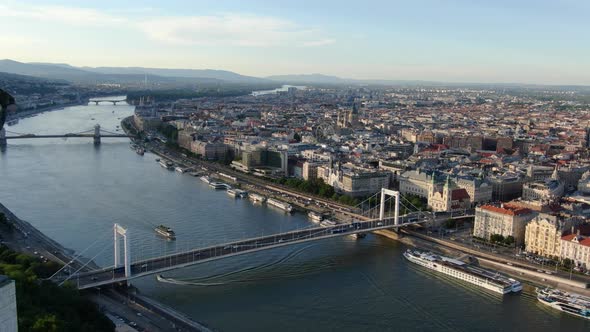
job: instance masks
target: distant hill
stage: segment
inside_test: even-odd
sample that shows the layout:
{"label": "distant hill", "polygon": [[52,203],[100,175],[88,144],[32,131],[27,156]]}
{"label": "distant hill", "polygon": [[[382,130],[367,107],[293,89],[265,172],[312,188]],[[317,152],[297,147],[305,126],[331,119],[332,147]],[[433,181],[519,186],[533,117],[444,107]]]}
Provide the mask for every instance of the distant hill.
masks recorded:
{"label": "distant hill", "polygon": [[174,69],[156,68],[134,67],[80,67],[83,69],[92,72],[104,74],[150,74],[165,77],[199,78],[204,78],[213,79],[236,83],[269,83],[269,81],[265,79],[237,74],[238,73],[223,70],[201,69]]}
{"label": "distant hill", "polygon": [[217,84],[222,83],[267,84],[271,84],[274,82],[264,79],[241,75],[230,71],[216,70],[204,69],[206,70],[183,69],[168,69],[133,67],[75,67],[67,64],[41,63],[39,62],[27,63],[18,62],[13,60],[6,59],[0,61],[0,72],[31,76],[50,79],[64,80],[79,83],[104,83],[108,82],[119,83],[142,82],[146,74],[149,81],[153,81],[184,84],[197,83]]}
{"label": "distant hill", "polygon": [[354,82],[354,80],[344,79],[339,77],[320,74],[315,73],[313,74],[300,74],[280,75],[276,75],[267,77],[267,79],[288,83],[296,83],[300,84],[305,83],[331,84],[342,84]]}
{"label": "distant hill", "polygon": [[39,77],[53,79],[61,79],[71,81],[78,81],[97,80],[96,74],[95,74],[72,67],[67,67],[59,65],[40,63],[23,63],[11,60],[0,60],[0,72]]}

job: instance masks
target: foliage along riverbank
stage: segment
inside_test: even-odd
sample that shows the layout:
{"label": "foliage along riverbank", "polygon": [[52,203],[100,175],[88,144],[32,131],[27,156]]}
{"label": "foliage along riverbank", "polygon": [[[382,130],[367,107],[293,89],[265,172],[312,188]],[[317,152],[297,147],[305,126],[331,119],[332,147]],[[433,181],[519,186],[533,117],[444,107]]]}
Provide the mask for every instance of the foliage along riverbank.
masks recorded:
{"label": "foliage along riverbank", "polygon": [[67,284],[61,287],[50,281],[44,280],[60,268],[57,263],[50,261],[44,262],[38,257],[16,252],[3,245],[0,245],[0,274],[4,274],[15,281],[16,287],[18,322],[19,331],[50,332],[74,331],[109,332],[114,331],[115,326],[107,317],[102,314],[94,303],[82,296],[76,288]]}

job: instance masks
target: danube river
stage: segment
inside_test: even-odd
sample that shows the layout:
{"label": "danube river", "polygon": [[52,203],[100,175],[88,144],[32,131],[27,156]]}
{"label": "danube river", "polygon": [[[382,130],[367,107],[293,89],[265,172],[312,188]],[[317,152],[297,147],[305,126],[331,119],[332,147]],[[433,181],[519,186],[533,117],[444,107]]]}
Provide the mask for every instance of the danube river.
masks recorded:
{"label": "danube river", "polygon": [[[590,328],[588,322],[550,310],[536,302],[529,286],[524,294],[501,297],[433,274],[402,259],[403,246],[394,241],[371,235],[359,241],[348,237],[293,246],[203,264],[164,274],[175,281],[171,283],[158,282],[153,276],[134,281],[142,293],[163,302],[220,331],[303,330],[380,331],[384,330],[453,331],[581,331]],[[105,139],[96,149],[89,138],[12,140],[0,157],[0,202],[62,244],[95,259],[100,265],[112,264],[112,224],[118,223],[129,229],[132,245],[132,257],[137,259],[198,246],[312,226],[303,214],[286,215],[276,209],[252,205],[248,200],[233,199],[224,192],[211,189],[198,179],[161,168],[152,154],[138,155],[130,149],[128,139]],[[108,131],[116,131],[121,118],[132,115],[133,107],[125,105],[94,105],[76,106],[24,119],[6,130],[23,133],[64,133],[85,131],[98,123]],[[171,227],[177,232],[178,241],[168,242],[156,236],[152,230],[158,223]]]}

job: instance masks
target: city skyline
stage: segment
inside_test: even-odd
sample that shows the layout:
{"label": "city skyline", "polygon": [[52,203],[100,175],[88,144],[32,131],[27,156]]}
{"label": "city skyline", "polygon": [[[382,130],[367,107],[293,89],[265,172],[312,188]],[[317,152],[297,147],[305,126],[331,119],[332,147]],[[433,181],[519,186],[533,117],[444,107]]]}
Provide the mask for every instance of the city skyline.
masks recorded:
{"label": "city skyline", "polygon": [[513,83],[590,85],[589,45],[573,42],[582,40],[590,25],[583,15],[590,5],[581,1],[565,1],[560,3],[523,1],[516,3],[501,1],[472,4],[465,1],[450,1],[440,4],[429,0],[412,3],[372,1],[368,3],[343,5],[332,1],[319,3],[301,2],[276,5],[260,1],[253,1],[246,4],[230,1],[222,3],[174,1],[162,4],[151,1],[123,6],[115,1],[103,1],[100,5],[67,1],[42,2],[30,1],[26,4],[9,1],[0,4],[0,27],[9,33],[0,37],[4,45],[3,58],[26,62],[56,62],[82,66],[137,66],[166,68],[221,69],[258,77],[274,75],[318,73],[353,79],[414,80],[450,82]]}

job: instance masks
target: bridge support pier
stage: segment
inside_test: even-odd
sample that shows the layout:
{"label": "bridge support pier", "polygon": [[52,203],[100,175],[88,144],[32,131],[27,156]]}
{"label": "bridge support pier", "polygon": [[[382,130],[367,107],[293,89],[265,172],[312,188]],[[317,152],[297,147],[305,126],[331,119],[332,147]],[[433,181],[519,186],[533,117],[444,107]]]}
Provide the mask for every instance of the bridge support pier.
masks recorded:
{"label": "bridge support pier", "polygon": [[98,124],[96,124],[94,128],[94,145],[100,145],[101,143],[100,129],[100,125]]}
{"label": "bridge support pier", "polygon": [[399,214],[400,194],[398,191],[395,191],[384,188],[382,188],[381,193],[379,220],[383,220],[384,219],[385,209],[385,204],[384,204],[387,196],[392,196],[395,198],[394,217],[394,225],[396,225],[400,224],[399,218]]}
{"label": "bridge support pier", "polygon": [[127,230],[117,224],[114,224],[114,265],[115,269],[122,266],[121,261],[119,243],[119,239],[121,235],[123,237],[124,247],[124,260],[123,264],[125,271],[125,275],[127,278],[131,276],[130,261],[131,257],[130,256],[129,244],[130,242],[128,237]]}
{"label": "bridge support pier", "polygon": [[5,147],[7,144],[6,134],[6,130],[7,129],[4,128],[0,129],[0,147]]}

